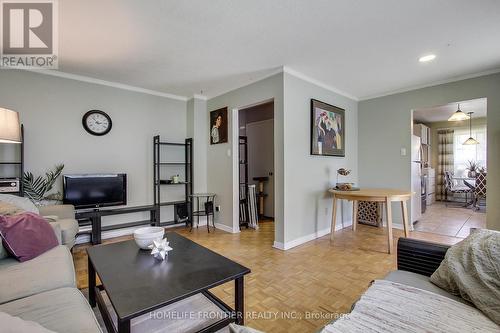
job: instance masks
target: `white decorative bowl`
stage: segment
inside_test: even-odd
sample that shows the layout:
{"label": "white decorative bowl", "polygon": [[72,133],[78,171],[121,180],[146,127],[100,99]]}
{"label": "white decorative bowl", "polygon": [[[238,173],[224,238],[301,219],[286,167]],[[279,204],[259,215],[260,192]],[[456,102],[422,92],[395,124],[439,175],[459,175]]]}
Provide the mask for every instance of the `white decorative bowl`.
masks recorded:
{"label": "white decorative bowl", "polygon": [[163,237],[165,232],[164,228],[160,227],[144,227],[138,229],[134,231],[134,239],[136,243],[140,248],[145,250],[149,249],[149,246],[156,240],[160,241]]}

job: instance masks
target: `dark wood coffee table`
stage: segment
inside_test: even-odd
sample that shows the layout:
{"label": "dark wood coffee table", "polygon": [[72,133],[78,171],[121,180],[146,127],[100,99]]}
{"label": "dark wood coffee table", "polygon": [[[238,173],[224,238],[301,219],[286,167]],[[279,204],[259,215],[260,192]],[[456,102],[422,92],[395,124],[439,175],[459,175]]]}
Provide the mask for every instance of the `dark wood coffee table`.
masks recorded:
{"label": "dark wood coffee table", "polygon": [[[140,250],[133,240],[110,244],[94,246],[88,249],[89,302],[92,307],[98,305],[107,328],[109,332],[129,333],[131,329],[131,320],[135,318],[200,293],[228,315],[198,332],[214,332],[226,326],[231,322],[244,324],[244,275],[251,273],[249,269],[202,246],[174,232],[166,233],[173,251],[169,252],[168,258],[164,261],[159,260],[150,255],[150,251]],[[224,283],[235,280],[235,310],[230,307],[208,290]],[[117,318],[117,327],[113,324],[110,312],[102,295],[103,290],[107,294]],[[96,287],[96,273],[103,284]]]}

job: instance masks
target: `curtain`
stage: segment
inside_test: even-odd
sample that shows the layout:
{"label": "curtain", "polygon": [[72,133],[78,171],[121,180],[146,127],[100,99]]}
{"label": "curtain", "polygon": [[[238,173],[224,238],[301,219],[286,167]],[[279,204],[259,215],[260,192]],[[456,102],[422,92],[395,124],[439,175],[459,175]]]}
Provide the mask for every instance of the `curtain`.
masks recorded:
{"label": "curtain", "polygon": [[442,129],[438,131],[438,156],[437,179],[437,183],[436,200],[445,200],[445,172],[448,171],[454,172],[454,131],[451,129]]}

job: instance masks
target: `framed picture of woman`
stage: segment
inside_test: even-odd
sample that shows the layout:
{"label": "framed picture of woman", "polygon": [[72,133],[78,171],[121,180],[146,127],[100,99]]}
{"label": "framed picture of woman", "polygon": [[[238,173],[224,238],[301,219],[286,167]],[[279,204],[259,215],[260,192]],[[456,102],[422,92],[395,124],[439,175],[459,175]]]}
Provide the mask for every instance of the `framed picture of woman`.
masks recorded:
{"label": "framed picture of woman", "polygon": [[215,144],[226,143],[228,140],[228,122],[227,107],[225,107],[220,109],[216,110],[210,112],[210,143]]}
{"label": "framed picture of woman", "polygon": [[311,99],[311,140],[310,155],[330,156],[336,156],[345,157],[345,110],[335,106],[313,99]]}

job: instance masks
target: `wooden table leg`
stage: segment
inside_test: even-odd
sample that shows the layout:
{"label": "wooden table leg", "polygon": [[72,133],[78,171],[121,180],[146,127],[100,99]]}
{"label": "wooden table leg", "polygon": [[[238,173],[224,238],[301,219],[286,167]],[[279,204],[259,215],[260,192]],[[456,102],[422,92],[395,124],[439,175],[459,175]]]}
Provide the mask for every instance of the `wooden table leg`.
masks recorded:
{"label": "wooden table leg", "polygon": [[404,229],[405,237],[409,237],[409,226],[408,217],[407,206],[407,202],[403,200],[402,199],[401,204],[402,212]]}
{"label": "wooden table leg", "polygon": [[388,245],[388,252],[390,255],[393,251],[393,242],[392,223],[392,212],[391,201],[389,197],[386,197],[386,209],[387,225]]}
{"label": "wooden table leg", "polygon": [[352,230],[356,232],[358,220],[358,202],[357,200],[353,200],[353,209],[352,226]]}
{"label": "wooden table leg", "polygon": [[337,206],[337,199],[334,193],[333,198],[333,208],[331,226],[331,233],[330,237],[331,241],[333,241],[336,224]]}

